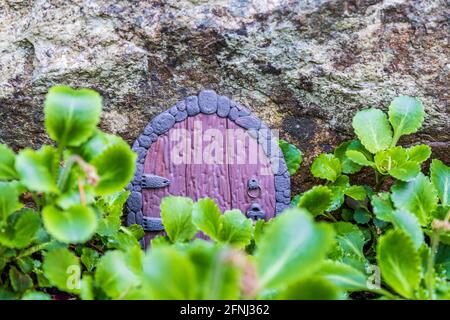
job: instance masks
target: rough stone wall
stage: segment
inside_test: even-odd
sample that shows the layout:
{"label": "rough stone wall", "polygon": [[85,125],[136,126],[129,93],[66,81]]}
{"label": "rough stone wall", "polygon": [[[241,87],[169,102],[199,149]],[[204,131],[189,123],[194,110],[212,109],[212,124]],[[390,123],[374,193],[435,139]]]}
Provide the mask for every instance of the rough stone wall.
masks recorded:
{"label": "rough stone wall", "polygon": [[[158,0],[140,1],[84,0],[0,0],[0,142],[7,143],[17,150],[26,146],[37,147],[48,140],[44,133],[42,107],[43,98],[50,85],[59,84],[94,88],[104,96],[104,112],[101,125],[104,130],[120,135],[130,142],[135,139],[151,117],[168,108],[180,99],[206,88],[211,88],[247,106],[274,128],[281,129],[281,137],[295,143],[303,150],[308,164],[317,153],[331,150],[337,143],[352,136],[351,118],[357,110],[369,107],[387,108],[389,101],[399,93],[420,97],[426,107],[427,115],[423,129],[412,137],[402,138],[400,142],[406,145],[421,142],[430,143],[436,155],[448,163],[450,134],[449,97],[450,79],[450,4],[448,0],[234,0]],[[304,173],[297,181],[296,187],[307,185],[312,178]]]}

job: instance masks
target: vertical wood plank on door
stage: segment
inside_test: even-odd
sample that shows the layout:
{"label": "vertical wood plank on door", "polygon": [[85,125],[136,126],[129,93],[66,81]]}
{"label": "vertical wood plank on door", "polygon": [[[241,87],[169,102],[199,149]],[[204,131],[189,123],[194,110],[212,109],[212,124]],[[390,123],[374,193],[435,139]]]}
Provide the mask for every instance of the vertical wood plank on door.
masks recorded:
{"label": "vertical wood plank on door", "polygon": [[[177,129],[186,129],[186,120],[175,124],[166,134],[160,136],[149,148],[144,164],[144,174],[152,174],[168,178],[171,182],[168,187],[156,189],[148,189],[142,190],[143,200],[143,215],[150,217],[160,217],[160,204],[163,197],[170,195],[175,195],[186,196],[186,181],[185,177],[186,171],[186,162],[179,161],[178,157],[183,156],[183,152],[187,152],[187,146],[181,148],[179,153],[175,156],[174,148],[179,146],[180,140],[184,134]],[[148,232],[145,238],[146,246],[148,246],[150,240],[158,234],[164,234],[161,232]]]}
{"label": "vertical wood plank on door", "polygon": [[[248,131],[244,130],[229,119],[227,125],[229,132],[227,139],[227,149],[232,160],[229,161],[229,172],[230,184],[232,188],[232,207],[239,209],[245,214],[249,207],[253,203],[258,203],[266,214],[266,220],[273,218],[275,211],[275,196],[274,177],[272,173],[270,163],[261,146],[257,144],[256,139],[250,136]],[[257,179],[261,187],[261,193],[259,197],[255,198],[251,198],[248,194],[248,180],[253,177]]]}
{"label": "vertical wood plank on door", "polygon": [[[191,148],[193,163],[187,166],[186,171],[187,191],[187,195],[195,201],[205,197],[209,197],[215,200],[219,207],[222,211],[231,209],[231,194],[228,170],[228,166],[225,161],[227,119],[218,117],[217,115],[211,115],[199,114],[194,117],[187,118],[187,128],[192,137]],[[215,150],[221,154],[210,162],[205,156],[208,152],[208,146],[215,142],[208,141],[208,129],[212,129],[217,130],[216,133],[220,133],[220,137],[216,136],[216,144],[219,148]],[[199,129],[201,124],[201,136],[199,131],[194,132]],[[217,155],[211,152],[213,156]],[[222,138],[222,141],[217,141]]]}

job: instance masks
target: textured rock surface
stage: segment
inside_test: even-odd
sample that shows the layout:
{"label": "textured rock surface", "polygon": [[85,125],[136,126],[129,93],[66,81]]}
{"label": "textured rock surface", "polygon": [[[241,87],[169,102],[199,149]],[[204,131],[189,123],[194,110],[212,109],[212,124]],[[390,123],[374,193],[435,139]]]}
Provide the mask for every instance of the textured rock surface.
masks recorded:
{"label": "textured rock surface", "polygon": [[[363,0],[339,1],[247,0],[211,1],[189,0],[139,1],[78,0],[70,1],[36,0],[0,0],[0,140],[17,149],[27,146],[37,147],[48,140],[43,131],[42,100],[49,86],[59,84],[94,88],[103,94],[105,107],[101,126],[107,131],[121,135],[131,143],[141,132],[150,118],[173,105],[182,98],[196,94],[201,89],[210,88],[247,106],[264,121],[281,130],[281,136],[300,146],[308,161],[320,152],[329,150],[343,139],[352,136],[350,118],[357,110],[367,107],[380,107],[385,109],[392,98],[401,93],[420,97],[426,106],[427,116],[424,128],[412,138],[403,138],[400,143],[409,144],[419,141],[431,143],[436,155],[449,162],[450,121],[449,116],[449,89],[450,63],[448,1],[444,0]],[[234,107],[229,113],[247,112]],[[302,174],[303,182],[311,178]],[[193,111],[187,104],[187,112]]]}

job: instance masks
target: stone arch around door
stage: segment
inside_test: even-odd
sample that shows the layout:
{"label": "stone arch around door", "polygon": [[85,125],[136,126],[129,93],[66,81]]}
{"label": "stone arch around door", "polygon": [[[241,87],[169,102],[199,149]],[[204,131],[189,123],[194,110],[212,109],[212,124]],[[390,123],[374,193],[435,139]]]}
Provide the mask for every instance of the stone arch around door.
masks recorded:
{"label": "stone arch around door", "polygon": [[[159,214],[160,199],[168,195],[190,196],[194,201],[207,196],[213,198],[218,204],[222,211],[229,209],[240,209],[243,213],[254,218],[253,209],[257,216],[262,212],[266,221],[290,206],[290,178],[284,158],[272,131],[257,117],[246,108],[224,96],[220,96],[211,90],[203,90],[196,96],[190,96],[180,101],[166,111],[154,117],[131,147],[137,155],[135,176],[128,187],[131,193],[127,201],[127,224],[141,224],[150,235],[146,237],[146,243],[159,232],[164,230]],[[232,149],[232,157],[225,153],[222,158],[230,158],[229,163],[216,162],[207,164],[198,162],[174,164],[172,151],[175,147],[173,137],[180,135],[180,141],[185,141],[181,135],[188,136],[186,149],[188,153],[192,148],[205,146],[205,141],[199,140],[195,141],[195,131],[200,124],[202,134],[210,129],[217,130],[214,132],[226,132],[224,150]],[[252,152],[248,151],[253,140],[258,147],[258,164],[238,163],[239,152],[248,152],[250,157]],[[243,135],[231,136],[236,132],[243,132]],[[260,174],[264,169],[267,174]]]}

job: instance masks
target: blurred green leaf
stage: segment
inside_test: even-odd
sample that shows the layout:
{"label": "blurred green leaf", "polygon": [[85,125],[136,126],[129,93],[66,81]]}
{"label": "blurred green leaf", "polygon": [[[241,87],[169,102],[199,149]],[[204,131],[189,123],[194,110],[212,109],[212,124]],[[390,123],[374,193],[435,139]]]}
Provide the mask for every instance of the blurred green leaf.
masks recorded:
{"label": "blurred green leaf", "polygon": [[19,196],[17,189],[13,184],[6,182],[0,182],[0,222],[6,222],[8,218],[13,212],[17,210],[22,206],[18,200]]}
{"label": "blurred green leaf", "polygon": [[121,218],[123,210],[123,207],[130,193],[129,191],[122,191],[106,196],[101,197],[96,203],[96,206],[100,209],[102,213],[102,217],[99,222],[96,232],[102,236],[109,236],[117,232],[121,225]]}
{"label": "blurred green leaf", "polygon": [[324,278],[330,281],[343,290],[350,291],[358,291],[367,290],[367,277],[365,274],[349,265],[335,261],[327,260],[329,261],[324,262],[321,267],[315,274]]}
{"label": "blurred green leaf", "polygon": [[9,180],[16,179],[17,177],[17,173],[15,169],[15,154],[10,148],[3,144],[0,144],[0,180]]}
{"label": "blurred green leaf", "polygon": [[120,141],[108,147],[100,154],[92,160],[92,163],[96,169],[100,179],[95,188],[97,195],[107,195],[123,190],[133,177],[135,170],[135,164],[136,154],[133,152],[125,141],[121,140]]}
{"label": "blurred green leaf", "polygon": [[212,199],[208,198],[204,198],[199,200],[194,204],[192,214],[194,224],[204,233],[212,239],[218,242],[220,238],[221,220],[221,214],[220,210],[217,205]]}
{"label": "blurred green leaf", "polygon": [[65,86],[54,86],[49,91],[46,97],[44,109],[45,117],[45,126],[50,137],[62,146],[69,146],[74,147],[78,146],[87,140],[93,133],[100,119],[100,115],[102,106],[102,98],[98,93],[92,90],[88,89],[75,90]]}
{"label": "blurred green leaf", "polygon": [[298,148],[284,140],[279,140],[279,144],[280,148],[283,153],[288,169],[290,175],[294,175],[298,170],[302,162],[302,154],[300,150]]}
{"label": "blurred green leaf", "polygon": [[60,290],[72,293],[79,293],[80,283],[81,269],[78,258],[72,252],[65,248],[57,248],[44,254],[43,270],[46,278],[50,281],[51,285],[55,286]]}
{"label": "blurred green leaf", "polygon": [[160,207],[161,209],[161,217],[167,234],[172,242],[180,241],[181,242],[191,240],[198,231],[192,221],[193,201],[189,198],[177,196],[169,196],[162,199]]}
{"label": "blurred green leaf", "polygon": [[56,179],[58,167],[57,150],[50,146],[45,146],[36,152],[30,149],[25,149],[20,152],[17,157],[15,166],[22,183],[29,189],[33,191],[59,193],[58,189],[56,185]]}
{"label": "blurred green leaf", "polygon": [[13,266],[13,267],[10,268],[9,273],[9,277],[13,290],[17,292],[23,292],[33,287],[33,282],[30,276],[22,273]]}
{"label": "blurred green leaf", "polygon": [[450,206],[450,167],[446,166],[441,160],[433,159],[430,168],[430,173],[431,181],[436,189],[439,197],[443,206]]}
{"label": "blurred green leaf", "polygon": [[279,216],[267,226],[254,256],[260,281],[260,287],[268,289],[286,286],[300,279],[312,274],[318,269],[333,241],[333,230],[328,225],[315,223],[311,215],[305,210],[295,208],[286,210],[283,214]]}
{"label": "blurred green leaf", "polygon": [[314,276],[299,281],[291,285],[281,294],[280,298],[284,300],[341,300],[344,296],[342,291],[332,282],[324,278],[320,277]]}
{"label": "blurred green leaf", "polygon": [[394,290],[405,298],[412,298],[416,289],[418,288],[421,279],[420,258],[418,253],[414,246],[412,239],[401,230],[390,231],[381,237],[380,237],[377,248],[377,259],[381,272],[382,277],[387,284]]}
{"label": "blurred green leaf", "polygon": [[43,292],[35,291],[28,291],[22,296],[22,300],[51,300],[51,296]]}
{"label": "blurred green leaf", "polygon": [[225,211],[222,217],[222,225],[220,231],[220,239],[222,242],[226,242],[239,247],[244,247],[249,244],[252,238],[252,224],[251,220],[246,218],[240,210],[234,209],[236,210],[231,210]]}
{"label": "blurred green leaf", "polygon": [[353,267],[362,272],[365,272],[366,259],[363,252],[363,248],[366,240],[362,231],[358,227],[358,226],[348,222],[338,222],[332,224],[336,232],[336,236],[337,244],[340,249],[341,254],[333,258],[338,260]]}
{"label": "blurred green leaf", "polygon": [[98,261],[99,261],[100,255],[97,251],[91,248],[85,247],[82,248],[82,253],[80,259],[83,264],[87,270],[89,272],[90,272],[95,268]]}
{"label": "blurred green leaf", "polygon": [[92,208],[81,205],[75,205],[66,210],[60,210],[54,206],[48,206],[44,207],[42,214],[45,227],[48,232],[56,239],[65,243],[82,243],[90,239],[96,230],[97,224],[97,217]]}
{"label": "blurred green leaf", "polygon": [[16,248],[21,249],[26,247],[33,242],[41,223],[39,214],[31,209],[25,208],[9,216],[7,225],[0,230],[0,243],[5,246],[12,248]]}
{"label": "blurred green leaf", "polygon": [[367,109],[358,112],[353,118],[352,124],[356,134],[361,142],[367,150],[374,154],[380,151],[387,149],[390,145],[392,141],[392,131],[386,116],[380,109]]}

